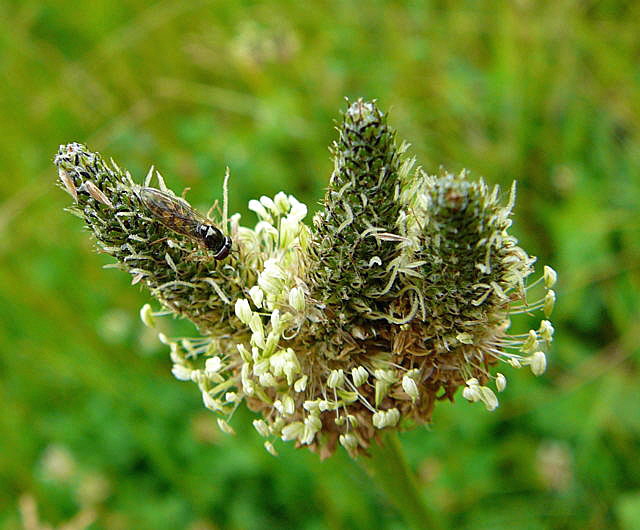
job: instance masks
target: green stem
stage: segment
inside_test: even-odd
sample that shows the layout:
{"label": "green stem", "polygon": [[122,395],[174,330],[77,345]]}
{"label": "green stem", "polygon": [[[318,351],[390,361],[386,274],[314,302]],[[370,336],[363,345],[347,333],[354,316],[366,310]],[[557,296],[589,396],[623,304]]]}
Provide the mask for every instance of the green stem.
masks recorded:
{"label": "green stem", "polygon": [[371,458],[360,460],[369,474],[388,498],[395,506],[410,527],[417,529],[434,529],[443,527],[439,518],[433,510],[427,506],[421,494],[415,477],[411,471],[406,460],[403,449],[396,432],[388,432],[384,438],[382,444],[373,444],[370,449]]}

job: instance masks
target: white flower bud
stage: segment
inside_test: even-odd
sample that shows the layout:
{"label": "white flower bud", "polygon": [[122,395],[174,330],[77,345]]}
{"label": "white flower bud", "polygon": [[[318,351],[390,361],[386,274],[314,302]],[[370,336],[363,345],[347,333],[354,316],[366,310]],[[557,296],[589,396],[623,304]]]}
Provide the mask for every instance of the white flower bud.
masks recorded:
{"label": "white flower bud", "polygon": [[226,392],[225,395],[225,401],[228,403],[236,403],[240,401],[240,398],[236,392]]}
{"label": "white flower bud", "polygon": [[557,274],[555,270],[549,266],[545,265],[544,267],[544,271],[543,275],[546,288],[548,289],[554,286],[557,280]]}
{"label": "white flower bud", "polygon": [[282,401],[283,405],[283,410],[282,414],[284,415],[288,415],[289,416],[294,414],[295,410],[295,402],[293,398],[288,395],[283,397]]}
{"label": "white flower bud", "polygon": [[306,205],[300,202],[294,197],[291,194],[288,198],[291,205],[289,213],[289,217],[293,218],[298,222],[302,221],[307,214],[307,209]]}
{"label": "white flower bud", "polygon": [[237,344],[237,349],[242,359],[245,363],[251,361],[251,355],[244,345],[242,344]]}
{"label": "white flower bud", "polygon": [[144,304],[140,310],[140,316],[141,320],[147,327],[151,328],[155,328],[155,319],[150,304]]}
{"label": "white flower bud", "polygon": [[252,319],[253,313],[250,308],[249,301],[245,299],[238,299],[235,304],[235,313],[238,318],[246,325],[248,325]]}
{"label": "white flower bud", "polygon": [[373,426],[379,429],[380,429],[384,428],[384,424],[386,417],[385,412],[383,411],[376,411],[372,416],[372,422]]}
{"label": "white flower bud", "polygon": [[293,287],[289,292],[289,305],[293,307],[297,312],[303,312],[305,308],[305,298],[303,289],[299,287]]}
{"label": "white flower bud", "polygon": [[287,441],[296,439],[303,434],[305,426],[303,422],[298,421],[287,425],[282,429],[281,436],[282,440]]}
{"label": "white flower bud", "polygon": [[341,434],[339,437],[339,441],[342,446],[348,451],[353,451],[358,445],[358,441],[355,435],[349,433],[345,434]]}
{"label": "white flower bud", "polygon": [[264,420],[260,419],[257,419],[252,422],[254,427],[259,434],[264,437],[268,437],[270,435],[268,426],[267,424]]}
{"label": "white flower bud", "polygon": [[237,213],[234,214],[229,217],[229,222],[232,228],[235,227],[239,227],[239,223],[241,218],[241,214]]}
{"label": "white flower bud", "polygon": [[387,421],[386,419],[387,426],[391,426],[392,427],[397,425],[400,419],[400,413],[398,409],[394,408],[393,408],[387,411]]}
{"label": "white flower bud", "polygon": [[265,241],[270,239],[273,243],[278,240],[279,233],[277,229],[270,223],[266,221],[259,221],[255,228],[255,233],[257,237],[258,247],[260,239],[265,240]]}
{"label": "white flower bud", "polygon": [[285,249],[290,248],[300,229],[299,221],[294,218],[288,216],[281,219],[279,229],[279,244],[280,248]]}
{"label": "white flower bud", "polygon": [[342,369],[338,370],[333,370],[330,374],[327,380],[327,386],[330,388],[335,388],[343,385],[344,379],[344,373]]}
{"label": "white flower bud", "polygon": [[545,296],[543,310],[544,314],[547,318],[552,314],[555,303],[556,297],[554,290],[548,290]]}
{"label": "white flower bud", "polygon": [[275,419],[271,420],[271,423],[268,425],[270,434],[280,436],[282,430],[286,423],[284,419],[280,416],[276,416]]}
{"label": "white flower bud", "polygon": [[522,365],[519,357],[509,357],[507,361],[511,366],[518,369],[522,367]]}
{"label": "white flower bud", "polygon": [[390,384],[382,380],[375,380],[375,406],[377,407],[387,395],[390,385]]}
{"label": "white flower bud", "polygon": [[359,387],[367,381],[369,374],[367,370],[362,366],[358,366],[357,368],[353,368],[351,373],[353,382],[356,387]]}
{"label": "white flower bud", "polygon": [[320,400],[308,400],[303,403],[303,408],[309,412],[319,411]]}
{"label": "white flower bud", "polygon": [[533,351],[537,348],[538,341],[536,332],[533,330],[529,330],[527,339],[525,341],[522,345],[520,349],[525,353],[529,353]]}
{"label": "white flower bud", "polygon": [[301,223],[300,225],[300,229],[298,233],[297,237],[299,244],[300,249],[304,251],[308,249],[311,242],[311,233],[308,227]]}
{"label": "white flower bud", "polygon": [[507,380],[505,376],[501,373],[497,373],[496,376],[496,387],[498,391],[499,392],[503,392],[505,389],[507,384]]}
{"label": "white flower bud", "polygon": [[496,409],[499,404],[498,400],[494,392],[488,387],[484,386],[480,386],[479,389],[481,395],[481,399],[484,403],[488,411],[492,411]]}
{"label": "white flower bud", "polygon": [[300,436],[299,440],[301,444],[303,444],[308,445],[312,443],[315,437],[315,435],[317,431],[315,431],[311,428],[310,427],[305,425],[302,436]]}
{"label": "white flower bud", "polygon": [[251,337],[251,342],[260,348],[265,348],[266,344],[264,334],[259,331],[258,332],[254,332]]}
{"label": "white flower bud", "polygon": [[260,315],[254,314],[249,323],[249,326],[252,331],[252,344],[262,349],[265,348],[266,345],[264,333],[264,329]]}
{"label": "white flower bud", "polygon": [[251,367],[249,363],[244,363],[241,370],[241,380],[243,388],[244,393],[249,396],[253,395],[255,391],[255,386],[253,381],[250,376]]}
{"label": "white flower bud", "polygon": [[190,380],[200,386],[204,383],[207,378],[206,377],[203,370],[191,370],[191,376]]}
{"label": "white flower bud", "polygon": [[254,304],[257,308],[261,308],[264,297],[264,293],[259,286],[255,285],[249,290],[249,294]]}
{"label": "white flower bud", "polygon": [[253,230],[243,227],[238,227],[237,229],[238,239],[246,249],[248,253],[254,254],[260,252],[261,244],[260,240],[257,233]]}
{"label": "white flower bud", "polygon": [[253,380],[243,380],[242,382],[243,390],[244,394],[248,396],[253,396],[255,393],[255,384]]}
{"label": "white flower bud", "polygon": [[477,383],[477,380],[474,379],[476,382],[475,384],[469,384],[471,380],[467,381],[467,385],[463,390],[462,397],[466,399],[471,402],[478,402],[481,398],[481,394],[479,389],[479,385]]}
{"label": "white flower bud", "polygon": [[358,400],[359,396],[358,392],[354,392],[345,390],[340,388],[337,392],[338,396],[347,404],[356,402]]}
{"label": "white flower bud", "polygon": [[286,276],[284,272],[277,264],[274,259],[270,259],[265,262],[265,268],[259,275],[258,280],[258,284],[267,295],[278,296],[283,288],[284,280]]}
{"label": "white flower bud", "polygon": [[378,411],[372,415],[372,422],[374,426],[379,429],[396,426],[400,418],[400,412],[395,408],[385,411]]}
{"label": "white flower bud", "polygon": [[265,441],[264,444],[265,449],[273,456],[278,456],[278,453],[273,445],[270,441]]}
{"label": "white flower bud", "polygon": [[275,351],[280,339],[280,335],[277,331],[271,330],[267,336],[263,350],[262,355],[267,356],[271,355]]}
{"label": "white flower bud", "polygon": [[170,346],[170,358],[173,364],[180,364],[183,360],[183,356],[180,354],[178,346],[176,343],[171,343]]}
{"label": "white flower bud", "polygon": [[302,435],[299,440],[301,444],[311,444],[313,441],[317,432],[321,429],[322,423],[319,417],[314,415],[309,415],[304,421],[305,427]]}
{"label": "white flower bud", "polygon": [[529,358],[529,362],[531,370],[534,375],[538,376],[544,373],[546,369],[546,358],[545,354],[541,351],[535,351]]}
{"label": "white flower bud", "polygon": [[203,391],[202,395],[204,406],[208,409],[214,411],[220,411],[223,409],[222,405],[219,400],[214,399],[209,392]]}
{"label": "white flower bud", "polygon": [[293,360],[289,358],[284,367],[284,373],[287,379],[287,384],[290,385],[294,383],[294,377],[299,373],[300,369],[297,358]]}
{"label": "white flower bud", "polygon": [[174,364],[172,368],[172,373],[176,379],[183,381],[190,381],[193,370],[181,364]]}
{"label": "white flower bud", "polygon": [[250,211],[254,211],[262,220],[269,221],[272,219],[270,215],[263,205],[258,201],[254,199],[249,201],[248,207]]}
{"label": "white flower bud", "polygon": [[285,396],[280,400],[274,401],[273,405],[276,410],[281,414],[285,416],[292,415],[295,411],[295,403],[291,396]]}
{"label": "white flower bud", "polygon": [[270,198],[264,195],[260,197],[260,203],[268,210],[270,210],[275,211],[276,209],[274,201]]}
{"label": "white flower bud", "polygon": [[209,375],[218,373],[222,366],[222,362],[219,356],[213,356],[215,357],[208,358],[205,363],[205,373],[208,377]]}
{"label": "white flower bud", "polygon": [[320,430],[322,426],[322,421],[317,415],[311,414],[305,418],[305,425],[306,425],[316,432]]}
{"label": "white flower bud", "polygon": [[294,390],[297,392],[303,392],[306,388],[308,379],[308,375],[305,375],[300,378],[294,383]]}
{"label": "white flower bud", "polygon": [[403,389],[409,396],[414,402],[419,398],[419,391],[416,383],[414,379],[406,375],[402,378],[402,385]]}
{"label": "white flower bud", "polygon": [[253,365],[253,371],[254,375],[259,376],[269,371],[270,367],[273,368],[273,356],[272,358],[264,359],[260,360]]}
{"label": "white flower bud", "polygon": [[271,373],[265,373],[261,375],[260,374],[259,379],[260,385],[264,387],[273,387],[277,386],[277,381]]}
{"label": "white flower bud", "polygon": [[284,374],[285,367],[288,361],[288,356],[286,350],[280,350],[269,358],[266,361],[270,367],[272,371],[276,375],[280,375]]}
{"label": "white flower bud", "polygon": [[543,320],[540,325],[538,332],[540,336],[544,341],[548,342],[552,342],[554,332],[554,328],[551,323],[547,320]]}
{"label": "white flower bud", "polygon": [[223,419],[218,417],[217,422],[219,427],[221,431],[227,434],[234,435],[236,434],[235,430]]}
{"label": "white flower bud", "polygon": [[272,329],[279,333],[280,330],[280,313],[279,309],[275,309],[271,314],[270,320]]}
{"label": "white flower bud", "polygon": [[275,205],[278,210],[278,213],[282,215],[288,212],[290,208],[290,205],[286,195],[284,192],[280,192],[275,195],[274,200]]}

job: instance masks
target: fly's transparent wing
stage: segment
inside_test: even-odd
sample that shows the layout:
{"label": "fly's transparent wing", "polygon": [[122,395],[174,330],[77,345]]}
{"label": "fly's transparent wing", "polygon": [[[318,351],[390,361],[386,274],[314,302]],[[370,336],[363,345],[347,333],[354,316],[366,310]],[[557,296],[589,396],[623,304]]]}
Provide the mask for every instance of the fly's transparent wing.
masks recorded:
{"label": "fly's transparent wing", "polygon": [[206,219],[184,201],[169,194],[153,188],[142,187],[138,191],[138,195],[143,203],[160,222],[169,228],[179,233],[193,237],[197,237],[196,229],[199,225],[207,223]]}

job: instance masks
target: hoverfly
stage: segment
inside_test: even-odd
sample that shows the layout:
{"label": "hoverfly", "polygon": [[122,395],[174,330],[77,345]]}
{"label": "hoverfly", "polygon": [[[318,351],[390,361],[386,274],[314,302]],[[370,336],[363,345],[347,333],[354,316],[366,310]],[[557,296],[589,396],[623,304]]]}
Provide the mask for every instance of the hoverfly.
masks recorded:
{"label": "hoverfly", "polygon": [[136,191],[142,202],[151,212],[161,224],[173,231],[196,240],[215,253],[214,259],[221,260],[227,257],[232,247],[232,241],[230,237],[224,235],[218,228],[214,226],[201,214],[189,206],[187,202],[157,189],[148,187],[141,187]]}

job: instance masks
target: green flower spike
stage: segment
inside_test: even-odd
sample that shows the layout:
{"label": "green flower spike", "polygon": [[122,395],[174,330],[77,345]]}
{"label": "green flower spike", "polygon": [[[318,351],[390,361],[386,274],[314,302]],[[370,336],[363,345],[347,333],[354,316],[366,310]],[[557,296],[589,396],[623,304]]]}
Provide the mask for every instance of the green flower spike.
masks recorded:
{"label": "green flower spike", "polygon": [[[428,175],[406,156],[407,144],[397,144],[396,135],[375,103],[357,100],[345,112],[333,148],[334,170],[321,208],[310,227],[303,222],[308,208],[286,193],[250,201],[249,206],[259,219],[253,228],[239,226],[240,215],[201,221],[216,226],[234,242],[230,256],[217,260],[194,233],[172,231],[141,199],[141,186],[151,187],[152,170],[144,184],[136,184],[128,173],[79,144],[62,145],[55,160],[61,185],[75,200],[70,210],[81,217],[95,236],[100,249],[116,258],[115,266],[132,274],[132,282],[145,285],[164,308],[156,313],[147,304],[140,312],[145,325],[154,326],[155,316],[173,313],[191,319],[202,334],[202,339],[160,339],[170,346],[174,376],[198,384],[205,406],[218,414],[220,429],[233,433],[228,421],[241,401],[260,415],[253,423],[269,452],[276,454],[275,439],[291,440],[328,458],[340,443],[353,456],[364,453],[381,432],[399,430],[430,421],[435,401],[452,398],[461,386],[464,399],[482,402],[489,411],[499,406],[490,384],[502,393],[508,383],[503,373],[491,374],[490,367],[504,361],[514,367],[529,366],[535,375],[543,374],[554,327],[544,319],[537,330],[518,335],[508,334],[511,314],[542,312],[548,317],[555,301],[555,272],[546,266],[542,277],[527,285],[534,262],[508,233],[516,186],[503,205],[497,187],[491,188],[465,173]],[[168,190],[158,174],[158,187],[178,204],[187,205]],[[536,301],[528,301],[527,292],[539,290]]]}

